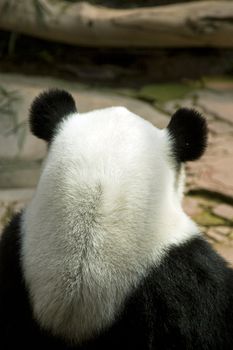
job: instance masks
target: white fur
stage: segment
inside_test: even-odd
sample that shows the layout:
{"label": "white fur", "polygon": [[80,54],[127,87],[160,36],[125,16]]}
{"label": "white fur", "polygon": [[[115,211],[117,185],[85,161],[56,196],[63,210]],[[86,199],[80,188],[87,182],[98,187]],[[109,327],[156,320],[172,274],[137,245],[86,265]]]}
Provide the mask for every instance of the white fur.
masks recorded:
{"label": "white fur", "polygon": [[179,244],[192,237],[197,231],[196,225],[183,213],[180,202],[180,194],[175,187],[176,178],[173,166],[169,158],[171,144],[166,130],[160,130],[122,107],[114,107],[79,115],[75,114],[69,116],[61,125],[57,136],[52,144],[42,172],[36,193],[24,216],[22,261],[25,277],[29,290],[35,316],[43,327],[74,342],[80,342],[93,336],[105,327],[111,324],[120,310],[127,296],[135,288],[151,266],[160,262],[169,247],[173,244]]}

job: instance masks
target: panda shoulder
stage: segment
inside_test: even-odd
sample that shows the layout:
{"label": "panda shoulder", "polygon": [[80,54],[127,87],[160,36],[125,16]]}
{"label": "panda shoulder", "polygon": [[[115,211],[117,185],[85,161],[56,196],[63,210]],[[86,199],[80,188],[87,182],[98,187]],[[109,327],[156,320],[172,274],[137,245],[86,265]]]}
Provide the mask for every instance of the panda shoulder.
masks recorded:
{"label": "panda shoulder", "polygon": [[13,216],[11,220],[4,229],[1,235],[0,240],[0,291],[3,288],[7,288],[7,284],[13,281],[18,281],[19,277],[20,253],[21,239],[20,241],[21,231],[21,227],[22,213],[18,213]]}

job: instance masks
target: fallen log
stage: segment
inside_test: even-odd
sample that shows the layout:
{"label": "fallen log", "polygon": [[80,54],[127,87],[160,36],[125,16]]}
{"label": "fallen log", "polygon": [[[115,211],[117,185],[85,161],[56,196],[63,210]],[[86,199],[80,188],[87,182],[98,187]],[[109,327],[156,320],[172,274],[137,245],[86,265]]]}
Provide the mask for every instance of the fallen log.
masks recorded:
{"label": "fallen log", "polygon": [[0,29],[21,33],[53,41],[77,45],[95,47],[164,47],[169,48],[204,47],[233,48],[233,1],[200,1],[148,8],[124,9],[113,9],[92,5],[85,2],[68,4],[61,1],[45,0],[30,1],[26,0],[0,0]]}

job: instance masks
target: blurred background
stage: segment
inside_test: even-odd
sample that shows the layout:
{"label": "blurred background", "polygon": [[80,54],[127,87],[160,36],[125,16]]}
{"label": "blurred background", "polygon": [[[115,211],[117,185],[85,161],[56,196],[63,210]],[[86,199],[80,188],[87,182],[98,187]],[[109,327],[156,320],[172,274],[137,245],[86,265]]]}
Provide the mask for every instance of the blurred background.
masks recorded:
{"label": "blurred background", "polygon": [[166,126],[172,113],[181,106],[193,107],[205,115],[209,125],[209,148],[201,160],[187,165],[187,184],[184,205],[186,212],[199,224],[207,239],[233,265],[233,47],[233,1],[221,0],[188,1],[168,0],[91,0],[87,1],[69,0],[0,0],[0,232],[14,212],[20,211],[32,197],[40,172],[41,163],[46,153],[45,144],[30,135],[27,122],[29,107],[35,96],[43,90],[52,87],[64,88],[70,91],[75,98],[80,112],[115,105],[123,105],[161,128]]}

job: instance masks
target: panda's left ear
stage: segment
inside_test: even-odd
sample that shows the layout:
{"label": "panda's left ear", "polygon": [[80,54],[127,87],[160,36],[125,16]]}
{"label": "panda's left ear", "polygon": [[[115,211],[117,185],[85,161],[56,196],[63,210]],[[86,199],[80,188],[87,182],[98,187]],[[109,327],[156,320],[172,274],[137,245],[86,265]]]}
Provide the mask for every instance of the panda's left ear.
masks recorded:
{"label": "panda's left ear", "polygon": [[207,125],[206,120],[200,113],[195,110],[186,108],[181,108],[172,116],[170,121],[167,127],[169,135],[171,139],[173,144],[172,149],[173,154],[178,162],[192,161],[200,158],[204,152],[206,148],[207,142]]}
{"label": "panda's left ear", "polygon": [[69,115],[77,112],[75,102],[71,94],[64,90],[55,89],[51,89],[41,93],[38,97],[36,97],[31,106],[29,120],[31,132],[36,136],[50,143],[52,139],[56,132],[57,128],[61,121]]}

